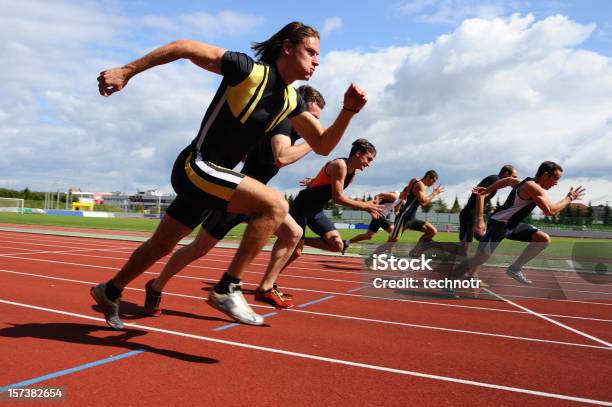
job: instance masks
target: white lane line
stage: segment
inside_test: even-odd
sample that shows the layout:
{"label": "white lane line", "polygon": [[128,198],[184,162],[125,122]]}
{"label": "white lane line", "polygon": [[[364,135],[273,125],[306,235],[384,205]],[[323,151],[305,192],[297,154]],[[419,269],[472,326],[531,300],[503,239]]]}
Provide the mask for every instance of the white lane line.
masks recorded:
{"label": "white lane line", "polygon": [[[27,246],[49,246],[57,248],[73,248],[77,245],[84,247],[92,247],[115,248],[121,250],[128,250],[132,247],[125,244],[130,242],[122,242],[123,243],[121,246],[115,245],[107,245],[88,242],[79,241],[69,242],[64,241],[60,242],[55,242],[47,243],[46,241],[42,241],[34,242],[31,240],[24,241],[3,239],[2,242],[5,243],[12,243],[23,244]],[[63,244],[56,244],[61,243]]]}
{"label": "white lane line", "polygon": [[[126,327],[135,328],[198,340],[271,353],[335,364],[361,368],[388,373],[392,373],[426,379],[491,389],[556,399],[608,406],[612,406],[612,402],[529,389],[520,388],[452,377],[394,368],[327,357],[250,344],[242,342],[233,341],[165,329],[130,323],[125,323]],[[42,307],[0,299],[0,303],[79,318],[103,322],[104,319],[87,315],[68,312],[60,310]]]}
{"label": "white lane line", "polygon": [[[565,289],[564,290],[538,287],[529,287],[514,285],[504,285],[498,284],[497,287],[516,287],[551,291],[572,292],[594,294],[608,295],[612,296],[612,293],[606,292],[599,292],[579,290]],[[284,273],[283,277],[295,278],[300,279],[315,280],[346,283],[363,283],[359,280],[336,279],[321,277],[316,277],[296,275]],[[116,260],[127,261],[127,258],[119,257],[103,256],[74,253],[66,250],[66,252],[56,252],[68,255],[83,257],[99,258],[111,260]],[[191,264],[188,267],[201,269],[226,271],[226,268],[222,267],[200,266]],[[2,257],[12,258],[14,256],[26,256],[40,253],[13,253],[0,255]],[[15,257],[13,258],[25,259],[35,261],[45,261],[62,263],[61,261],[57,261],[46,259],[40,259],[25,257]],[[251,271],[245,270],[244,273],[251,274],[263,275],[265,272]],[[250,266],[264,266],[267,264],[261,263],[251,263]],[[168,262],[158,261],[154,263],[164,265]],[[113,251],[113,249],[100,249],[98,250]],[[222,262],[222,260],[211,260],[210,261]],[[536,299],[542,299],[542,297],[532,297]],[[42,253],[56,253],[54,252],[39,252]],[[65,264],[77,264],[68,262]],[[230,264],[227,261],[223,263]],[[612,305],[612,304],[604,304],[606,305]],[[84,249],[83,251],[88,251]]]}
{"label": "white lane line", "polygon": [[[304,260],[296,260],[290,268],[295,269],[335,274],[352,274],[361,275],[364,271],[329,270],[314,269],[311,267],[300,267],[295,265],[299,263],[306,264],[311,264],[312,262]],[[214,248],[206,255],[206,262],[214,261],[223,262],[223,260],[210,259],[211,256],[233,258],[233,254],[221,254],[229,249],[220,247]],[[562,282],[566,284],[591,285],[590,283],[586,283],[579,277],[569,275],[565,276],[554,276],[558,282]],[[141,243],[139,242],[132,247],[114,247],[118,253],[131,254],[135,248]],[[81,236],[72,238],[81,245],[87,244],[99,247],[100,245],[96,243],[82,243],[83,239]],[[361,268],[362,262],[344,262],[347,264],[353,264],[357,269]],[[45,241],[68,243],[66,239],[61,240],[47,239]],[[578,280],[582,282],[571,282],[559,279],[560,277],[570,279]],[[535,282],[547,282],[550,280],[542,280],[535,278],[531,279]],[[21,243],[34,244],[29,241],[12,241],[15,243]],[[571,260],[566,260],[566,263],[573,268],[574,264]],[[252,265],[261,265],[266,266],[268,263],[252,263]],[[36,245],[50,246],[50,244],[45,244],[39,243]],[[59,247],[64,247],[68,248],[73,246],[56,246]],[[512,285],[498,285],[505,287],[505,286],[512,287]],[[312,257],[315,257],[315,254],[308,254]],[[538,268],[531,268],[537,272]],[[536,287],[522,287],[525,288],[538,288]],[[570,273],[566,270],[560,272]],[[211,253],[213,249],[216,253]],[[124,250],[131,250],[129,251],[122,251]],[[496,265],[490,265],[496,267]],[[122,259],[127,260],[127,258]]]}
{"label": "white lane line", "polygon": [[[316,290],[298,289],[304,291],[338,295],[345,296],[396,302],[402,302],[424,304],[428,305],[450,307],[485,311],[519,313],[519,311],[507,310],[496,308],[472,306],[466,305],[438,302],[425,301],[383,297],[360,294],[354,294],[343,292],[336,292]],[[112,270],[117,270],[116,267],[103,266],[87,264],[60,261],[43,259],[26,259],[30,261],[47,262],[57,264],[62,264],[74,266]],[[585,317],[581,317],[565,315],[547,314],[551,316],[575,319],[594,320],[598,321],[611,322],[611,321]],[[178,278],[192,278],[202,280],[208,280],[202,277],[192,277],[177,275]],[[157,273],[147,272],[146,273],[157,275]],[[18,259],[25,259],[21,257],[15,257]],[[243,284],[248,285],[248,283],[244,283]]]}
{"label": "white lane line", "polygon": [[[526,337],[492,333],[488,332],[464,330],[417,324],[367,318],[320,312],[292,308],[284,311],[309,314],[327,317],[390,325],[402,326],[414,328],[433,330],[485,336],[496,337],[507,339],[520,340],[553,344],[580,347],[584,347],[597,349],[610,350],[609,348],[602,346],[584,344]],[[0,272],[63,281],[91,285],[97,284],[93,282],[57,277],[48,276],[31,273],[4,270],[0,270]],[[164,295],[193,299],[201,301],[208,299],[205,297],[201,297],[190,295],[168,292],[164,292]],[[126,287],[127,290],[143,292],[146,290],[140,288]],[[253,307],[266,308],[272,308],[274,307],[257,304],[249,304]]]}
{"label": "white lane line", "polygon": [[500,295],[495,293],[488,289],[484,288],[484,290],[498,298],[530,314],[547,321],[569,331],[592,340],[608,347],[612,349],[612,344],[574,328],[573,328],[539,313],[528,308],[513,302]]}
{"label": "white lane line", "polygon": [[[338,292],[332,291],[301,288],[290,286],[284,286],[281,288],[298,291],[309,292],[321,294],[330,294],[339,296],[354,297],[366,299],[379,300],[395,302],[404,302],[440,306],[461,308],[486,311],[526,314],[526,312],[510,309],[506,309],[472,306],[439,302],[433,302],[382,297],[378,296],[363,295],[350,293],[350,290],[346,292]],[[612,323],[612,320],[596,318],[554,314],[545,313],[544,315],[555,317],[584,320]],[[216,280],[204,277],[181,275],[176,274],[173,278],[191,279],[195,280],[204,281],[215,282]],[[259,283],[252,283],[242,282],[246,286],[259,286]],[[145,274],[157,276],[160,273],[146,271]],[[612,305],[607,303],[600,303],[586,302],[586,304]],[[577,302],[584,303],[580,301],[560,300],[555,301]],[[523,297],[529,299],[542,299],[538,297]],[[554,301],[548,299],[546,301]],[[359,288],[364,290],[364,287]]]}
{"label": "white lane line", "polygon": [[[44,254],[63,254],[81,256],[89,256],[89,255],[85,255],[79,253],[81,252],[100,251],[111,251],[115,249],[109,248],[101,248],[97,249],[93,248],[85,248],[83,249],[79,249],[65,250],[55,251],[51,250],[43,251],[32,251],[25,253],[18,253],[0,254],[0,257],[8,257],[29,255]],[[105,256],[99,256],[91,255],[93,257],[108,258]],[[28,260],[33,260],[29,259],[25,258]]]}

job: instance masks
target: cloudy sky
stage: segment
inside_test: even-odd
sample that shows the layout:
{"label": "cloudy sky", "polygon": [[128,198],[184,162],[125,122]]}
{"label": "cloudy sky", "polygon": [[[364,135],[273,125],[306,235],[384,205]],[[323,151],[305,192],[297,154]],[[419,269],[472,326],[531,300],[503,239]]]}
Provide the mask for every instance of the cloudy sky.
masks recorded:
{"label": "cloudy sky", "polygon": [[[563,181],[549,193],[554,200],[562,197],[571,185],[583,184],[593,205],[612,200],[612,2],[574,0],[500,1],[442,0],[334,2],[310,1],[300,10],[271,2],[223,1],[21,1],[0,0],[0,90],[0,188],[51,190],[79,187],[83,190],[128,192],[157,188],[170,194],[169,171],[178,152],[194,138],[205,110],[221,79],[187,62],[175,62],[137,75],[124,90],[107,99],[98,95],[96,78],[101,70],[122,65],[163,44],[179,38],[197,39],[228,49],[248,52],[251,41],[263,41],[289,21],[301,20],[321,31],[321,64],[310,83],[323,92],[328,103],[321,120],[329,125],[338,113],[345,88],[353,81],[368,91],[369,101],[331,156],[344,156],[355,138],[364,137],[375,143],[379,153],[372,167],[360,174],[348,192],[353,195],[401,188],[410,178],[435,168],[447,190],[444,199],[466,201],[471,186],[506,163],[515,164],[522,175],[532,175],[541,161],[555,160],[565,168]],[[315,174],[327,158],[310,155],[299,165],[283,169],[272,185],[284,191],[296,192],[298,180]]]}

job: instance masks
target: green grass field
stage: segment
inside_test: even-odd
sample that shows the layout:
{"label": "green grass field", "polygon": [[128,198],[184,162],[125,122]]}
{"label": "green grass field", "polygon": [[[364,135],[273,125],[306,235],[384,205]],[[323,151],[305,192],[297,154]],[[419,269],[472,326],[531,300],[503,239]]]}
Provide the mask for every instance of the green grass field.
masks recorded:
{"label": "green grass field", "polygon": [[[132,231],[153,232],[160,221],[156,219],[133,218],[129,219],[50,216],[37,214],[26,214],[0,213],[0,223],[25,224],[35,226],[56,226],[72,228],[84,228],[103,229],[121,231]],[[588,246],[581,251],[581,255],[600,257],[612,257],[612,240],[602,239],[587,239],[555,237],[552,244],[543,252],[544,255],[561,257],[560,262],[571,259],[573,254],[576,243],[594,243],[592,250]],[[524,243],[505,240],[496,253],[504,253],[514,255],[523,249]],[[439,232],[435,240],[441,242],[457,242],[458,237],[456,232]],[[226,236],[226,240],[240,240],[247,225],[243,224],[236,227]],[[408,244],[415,243],[420,236],[419,232],[409,231],[404,233],[400,242]],[[362,242],[370,244],[379,244],[387,241],[387,234],[383,231],[379,231],[372,240]],[[348,230],[344,229],[339,231],[343,239],[349,239],[365,231],[362,230]],[[359,253],[362,246],[349,247],[349,252]],[[307,229],[307,237],[315,237],[316,235]],[[602,250],[602,244],[605,249],[610,248],[610,251]],[[196,231],[191,235],[195,235]]]}

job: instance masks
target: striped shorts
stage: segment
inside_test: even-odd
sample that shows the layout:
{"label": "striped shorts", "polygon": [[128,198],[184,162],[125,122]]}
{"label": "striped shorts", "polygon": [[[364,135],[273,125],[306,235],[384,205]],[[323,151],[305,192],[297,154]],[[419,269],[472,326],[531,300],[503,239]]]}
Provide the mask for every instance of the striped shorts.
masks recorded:
{"label": "striped shorts", "polygon": [[205,219],[211,209],[225,211],[234,192],[246,175],[230,170],[207,161],[202,160],[199,154],[193,152],[192,147],[187,147],[180,154],[174,164],[171,181],[177,196],[168,209],[166,213],[176,220],[193,229]]}

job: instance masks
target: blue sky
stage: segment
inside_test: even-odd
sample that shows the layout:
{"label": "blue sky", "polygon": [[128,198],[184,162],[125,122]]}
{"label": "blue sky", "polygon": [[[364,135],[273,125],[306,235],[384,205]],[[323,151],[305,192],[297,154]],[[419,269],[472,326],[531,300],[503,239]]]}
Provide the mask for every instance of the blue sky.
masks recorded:
{"label": "blue sky", "polygon": [[[124,91],[105,99],[97,95],[95,79],[101,70],[126,63],[160,45],[178,38],[196,39],[230,49],[248,52],[251,41],[262,41],[289,21],[300,20],[321,31],[321,65],[310,82],[328,99],[321,121],[327,125],[336,117],[346,85],[355,81],[369,93],[370,101],[331,156],[345,155],[352,140],[365,136],[376,144],[379,152],[373,167],[361,174],[348,192],[356,195],[400,188],[412,177],[432,168],[438,171],[447,190],[443,199],[465,201],[472,184],[508,163],[516,164],[521,175],[531,175],[542,160],[556,160],[566,169],[562,183],[550,193],[553,198],[563,197],[570,185],[586,184],[587,199],[599,204],[612,199],[612,75],[612,1],[499,1],[433,0],[358,2],[310,1],[300,9],[274,2],[220,1],[46,1],[32,0],[25,2],[5,2],[0,22],[3,93],[0,109],[0,187],[39,190],[75,187],[97,191],[124,191],[157,188],[170,193],[169,172],[176,154],[193,138],[220,78],[183,61],[152,69],[132,79]],[[299,179],[314,175],[327,158],[309,154],[300,165],[284,168],[271,185],[286,192],[297,192]]]}
{"label": "blue sky", "polygon": [[[321,45],[322,51],[333,49],[337,50],[378,48],[392,45],[431,42],[439,35],[447,32],[464,19],[480,15],[499,16],[515,13],[531,13],[538,19],[557,14],[569,15],[574,21],[584,24],[596,23],[598,29],[582,46],[611,57],[612,43],[612,2],[605,0],[565,1],[561,0],[506,1],[382,1],[378,2],[361,0],[350,2],[317,0],[309,1],[305,7],[281,7],[278,2],[261,2],[255,7],[252,1],[232,1],[230,8],[227,1],[205,1],[206,7],[202,1],[179,1],[175,2],[149,1],[117,2],[117,6],[128,15],[136,17],[149,14],[172,16],[200,12],[204,9],[213,14],[217,12],[230,9],[236,12],[265,17],[265,22],[257,31],[264,38],[289,21],[298,20],[322,29],[327,19],[339,16],[343,26],[327,37]],[[243,49],[245,45],[243,38],[226,37],[219,40],[226,46]],[[440,12],[448,8],[449,16]],[[141,37],[144,44],[150,38]]]}

